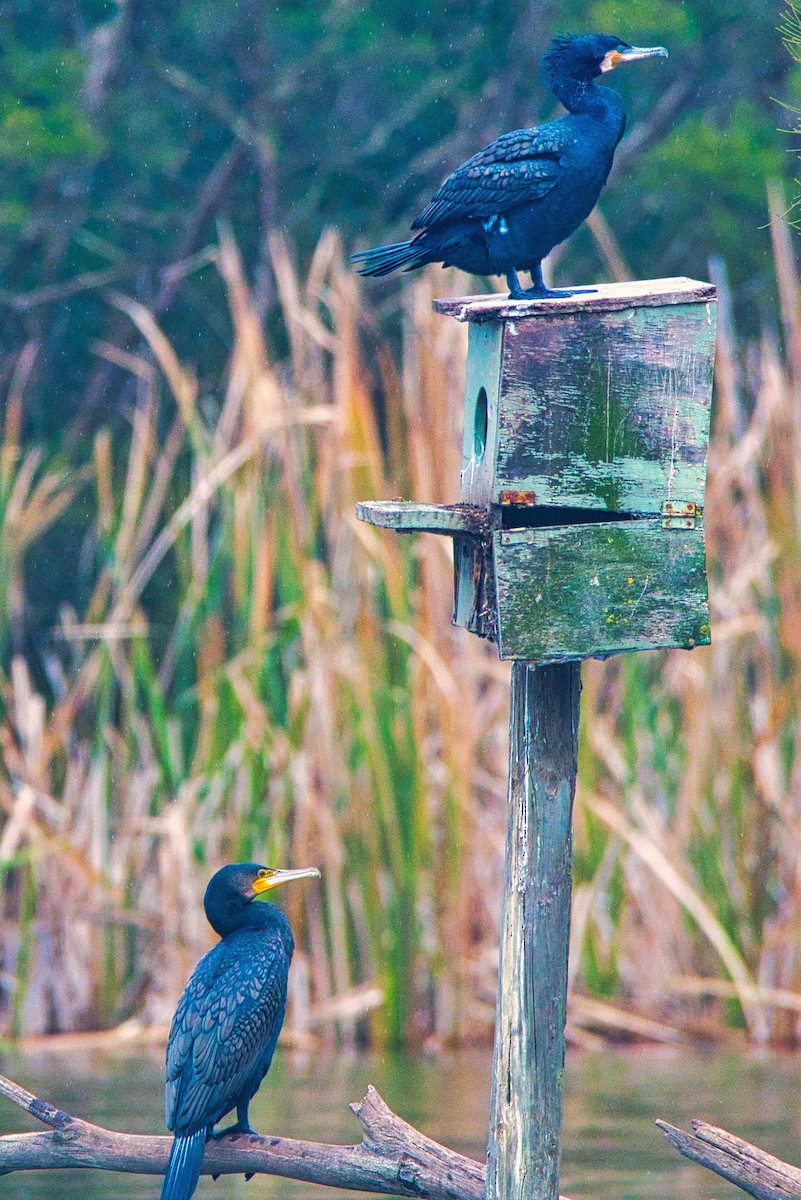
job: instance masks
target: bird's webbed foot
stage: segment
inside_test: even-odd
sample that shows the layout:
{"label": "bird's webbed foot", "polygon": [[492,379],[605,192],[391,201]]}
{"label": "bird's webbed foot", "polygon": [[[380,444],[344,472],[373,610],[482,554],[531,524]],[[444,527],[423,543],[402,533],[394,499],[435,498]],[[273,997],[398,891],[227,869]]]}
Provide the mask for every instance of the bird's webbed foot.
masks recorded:
{"label": "bird's webbed foot", "polygon": [[520,291],[519,295],[512,298],[525,299],[544,299],[569,297],[574,295],[592,293],[597,292],[596,288],[585,287],[572,289],[552,289],[545,287],[541,288],[534,287]]}
{"label": "bird's webbed foot", "polygon": [[597,289],[592,287],[569,289],[552,289],[546,286],[543,280],[541,267],[531,270],[532,286],[526,290],[521,287],[515,270],[507,272],[507,283],[510,289],[509,299],[543,299],[568,297],[579,294],[595,293]]}
{"label": "bird's webbed foot", "polygon": [[221,1130],[212,1132],[211,1139],[218,1140],[225,1137],[248,1135],[260,1136],[250,1125],[249,1121],[238,1120],[233,1124]]}

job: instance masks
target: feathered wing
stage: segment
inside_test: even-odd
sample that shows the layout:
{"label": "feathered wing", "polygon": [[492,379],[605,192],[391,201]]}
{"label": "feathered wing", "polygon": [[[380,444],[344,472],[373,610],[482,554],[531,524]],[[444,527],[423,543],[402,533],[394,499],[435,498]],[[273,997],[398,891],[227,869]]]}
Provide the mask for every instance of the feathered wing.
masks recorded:
{"label": "feathered wing", "polygon": [[464,218],[484,218],[507,211],[518,204],[543,197],[555,186],[560,174],[560,160],[570,135],[556,120],[543,126],[512,131],[501,136],[469,159],[446,179],[427,206],[411,225],[414,230],[428,229],[441,222]]}
{"label": "feathered wing", "polygon": [[230,953],[223,942],[202,959],[182,996],[173,1019],[167,1053],[165,1115],[168,1128],[179,1133],[213,1125],[238,1103],[244,1089],[256,1075],[254,1090],[268,1068],[279,1035],[285,1007],[288,960],[281,945],[259,940],[251,954],[243,957]]}

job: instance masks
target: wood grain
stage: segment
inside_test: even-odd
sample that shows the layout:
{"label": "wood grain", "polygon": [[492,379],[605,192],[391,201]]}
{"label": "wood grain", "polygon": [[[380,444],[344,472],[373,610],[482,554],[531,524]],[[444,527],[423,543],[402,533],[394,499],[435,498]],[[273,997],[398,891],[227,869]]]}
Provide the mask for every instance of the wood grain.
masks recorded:
{"label": "wood grain", "polygon": [[452,536],[463,535],[486,536],[490,527],[489,515],[486,509],[467,504],[441,505],[400,501],[366,501],[356,504],[356,514],[358,519],[375,526],[392,529],[400,533],[429,532]]}
{"label": "wood grain", "polygon": [[[472,324],[469,329],[465,392],[461,482],[460,496],[463,502],[489,506],[493,499],[493,485],[497,450],[499,392],[504,326],[497,322]],[[486,416],[486,433],[483,453],[476,442],[477,412],[482,391],[485,398]]]}
{"label": "wood grain", "polygon": [[710,642],[703,526],[700,516],[693,530],[664,530],[660,518],[577,526],[499,531],[493,535],[500,657],[505,659],[525,657],[545,662],[670,646],[689,648]]}
{"label": "wood grain", "polygon": [[530,316],[572,312],[607,312],[629,307],[644,307],[713,300],[717,292],[712,284],[681,277],[662,279],[595,285],[592,291],[564,297],[516,300],[511,300],[505,295],[496,293],[464,297],[440,298],[433,301],[433,310],[461,321],[477,322],[507,320]]}
{"label": "wood grain", "polygon": [[665,1134],[669,1141],[681,1154],[731,1182],[758,1200],[801,1200],[801,1170],[722,1129],[700,1121],[692,1121],[693,1132],[689,1133],[666,1122],[660,1120],[655,1123]]}
{"label": "wood grain", "polygon": [[576,780],[581,666],[577,662],[543,667],[515,661],[512,671],[511,696],[509,798],[505,881],[487,1165],[487,1200],[556,1200],[558,1194],[571,888],[571,813]]}
{"label": "wood grain", "polygon": [[454,538],[454,590],[453,623],[491,641],[497,641],[497,620],[498,616],[492,546],[489,535],[481,538],[465,537]]}
{"label": "wood grain", "polygon": [[534,490],[539,505],[560,505],[654,514],[665,500],[692,501],[703,507],[708,443],[715,333],[715,305],[683,304],[606,313],[580,312],[508,322],[504,330],[496,459],[493,497],[497,503],[504,489]]}

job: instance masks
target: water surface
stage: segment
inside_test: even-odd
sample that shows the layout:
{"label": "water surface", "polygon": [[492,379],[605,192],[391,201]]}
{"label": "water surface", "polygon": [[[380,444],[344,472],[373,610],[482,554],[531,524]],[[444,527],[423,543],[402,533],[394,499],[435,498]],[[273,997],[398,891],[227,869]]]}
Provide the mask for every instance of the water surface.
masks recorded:
{"label": "water surface", "polygon": [[[684,1051],[638,1050],[570,1053],[567,1061],[562,1189],[568,1196],[607,1200],[732,1200],[745,1194],[678,1156],[653,1124],[656,1116],[685,1126],[693,1116],[719,1123],[790,1161],[801,1162],[801,1057],[701,1056]],[[255,1129],[313,1140],[357,1141],[360,1129],[346,1105],[361,1098],[371,1082],[395,1110],[431,1136],[464,1153],[484,1157],[490,1070],[490,1052],[475,1050],[426,1059],[403,1055],[363,1056],[343,1052],[305,1061],[290,1055],[280,1055],[250,1109]],[[130,1053],[7,1053],[0,1056],[0,1070],[49,1101],[89,1120],[128,1132],[162,1132],[162,1054],[148,1049]],[[92,1200],[96,1197],[142,1198],[159,1196],[160,1179],[87,1171],[18,1174],[2,1179],[0,1194],[20,1200]],[[318,1200],[325,1195],[347,1195],[259,1175],[247,1184],[242,1177],[202,1178],[197,1199]],[[0,1098],[0,1132],[40,1127],[21,1111]]]}

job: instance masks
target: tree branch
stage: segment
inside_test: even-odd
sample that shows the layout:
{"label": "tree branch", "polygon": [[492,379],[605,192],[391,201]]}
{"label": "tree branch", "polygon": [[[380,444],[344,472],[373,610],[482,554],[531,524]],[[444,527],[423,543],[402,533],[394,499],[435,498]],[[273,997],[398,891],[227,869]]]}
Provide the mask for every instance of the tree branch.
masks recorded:
{"label": "tree branch", "polygon": [[801,1199],[801,1170],[776,1158],[755,1146],[718,1127],[699,1121],[692,1121],[692,1134],[660,1120],[655,1123],[665,1134],[672,1145],[684,1156],[721,1176],[759,1200],[791,1200],[795,1197]]}
{"label": "tree branch", "polygon": [[[362,1142],[355,1145],[327,1145],[279,1137],[237,1135],[208,1142],[201,1170],[206,1175],[263,1173],[334,1187],[436,1200],[484,1200],[485,1170],[483,1164],[456,1153],[431,1140],[393,1113],[372,1086],[360,1104],[350,1105],[363,1130]],[[172,1138],[123,1134],[94,1125],[52,1106],[1,1075],[0,1093],[51,1128],[49,1132],[13,1134],[0,1137],[0,1176],[19,1170],[79,1167],[104,1169],[128,1173],[165,1174]]]}

